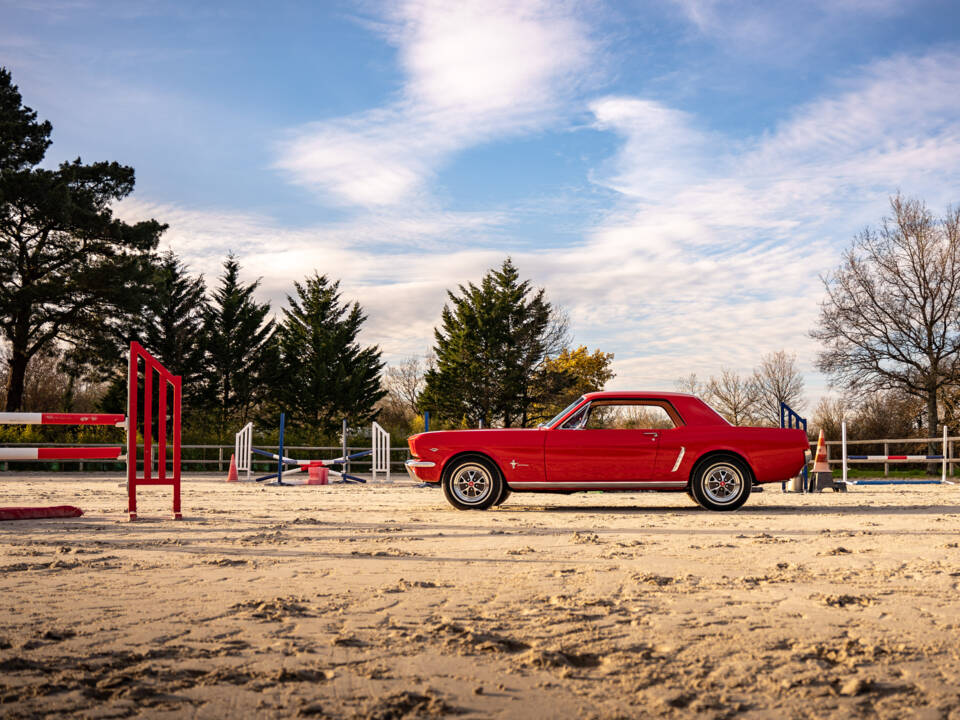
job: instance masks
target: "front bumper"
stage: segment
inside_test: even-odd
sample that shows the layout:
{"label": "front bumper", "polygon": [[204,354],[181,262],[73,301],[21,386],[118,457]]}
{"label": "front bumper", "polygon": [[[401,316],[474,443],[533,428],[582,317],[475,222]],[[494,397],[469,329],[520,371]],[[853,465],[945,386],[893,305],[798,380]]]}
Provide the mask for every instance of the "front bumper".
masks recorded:
{"label": "front bumper", "polygon": [[416,474],[416,468],[434,468],[437,463],[430,461],[426,461],[415,458],[405,461],[405,467],[410,477],[417,482],[421,482],[425,481]]}

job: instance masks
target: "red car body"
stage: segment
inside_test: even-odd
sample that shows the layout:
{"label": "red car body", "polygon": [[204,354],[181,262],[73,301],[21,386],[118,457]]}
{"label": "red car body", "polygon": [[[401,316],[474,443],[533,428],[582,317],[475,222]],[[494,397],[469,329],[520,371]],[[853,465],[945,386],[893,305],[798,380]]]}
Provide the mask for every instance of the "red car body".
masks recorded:
{"label": "red car body", "polygon": [[[749,469],[753,486],[786,480],[797,475],[804,466],[809,448],[807,436],[803,430],[733,426],[701,400],[689,394],[656,392],[590,392],[543,427],[528,429],[489,429],[428,432],[412,436],[407,440],[412,458],[407,469],[416,480],[439,484],[451,462],[466,454],[488,458],[498,468],[510,492],[567,492],[589,490],[688,490],[693,472],[701,462],[717,454],[741,459]],[[673,420],[675,427],[648,429],[575,429],[563,426],[589,404],[599,401],[649,401],[664,408]]]}

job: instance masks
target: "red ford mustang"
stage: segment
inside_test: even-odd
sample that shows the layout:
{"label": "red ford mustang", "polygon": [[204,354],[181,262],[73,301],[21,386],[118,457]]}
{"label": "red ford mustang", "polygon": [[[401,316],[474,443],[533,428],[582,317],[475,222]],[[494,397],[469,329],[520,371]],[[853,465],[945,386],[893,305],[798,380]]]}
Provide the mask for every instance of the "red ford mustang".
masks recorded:
{"label": "red ford mustang", "polygon": [[512,492],[641,491],[685,491],[702,507],[712,510],[735,510],[745,503],[754,485],[784,481],[800,473],[809,450],[808,440],[803,430],[732,426],[708,405],[692,395],[676,393],[611,391],[586,394],[545,424],[533,429],[491,429],[428,432],[412,436],[407,440],[412,457],[406,464],[410,476],[419,481],[441,483],[447,500],[457,509],[485,509],[503,503]]}

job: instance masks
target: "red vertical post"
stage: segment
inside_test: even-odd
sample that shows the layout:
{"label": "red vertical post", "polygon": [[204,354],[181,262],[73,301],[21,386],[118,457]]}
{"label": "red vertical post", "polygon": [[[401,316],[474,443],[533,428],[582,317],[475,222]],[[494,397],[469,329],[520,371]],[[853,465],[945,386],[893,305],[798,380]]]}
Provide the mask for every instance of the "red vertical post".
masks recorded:
{"label": "red vertical post", "polygon": [[153,417],[152,396],[152,383],[153,369],[150,363],[145,361],[144,376],[144,429],[143,433],[144,441],[144,459],[143,463],[144,473],[144,480],[149,481],[152,476],[152,421]]}
{"label": "red vertical post", "polygon": [[159,401],[158,414],[158,479],[163,482],[166,478],[166,449],[167,427],[167,394],[169,390],[168,381],[161,376],[158,376]]}
{"label": "red vertical post", "polygon": [[[182,382],[180,377],[172,375],[138,343],[131,341],[130,350],[128,411],[127,425],[129,509],[131,520],[136,520],[136,490],[138,486],[171,485],[173,489],[173,513],[175,519],[181,519],[181,437]],[[136,463],[138,444],[137,439],[138,409],[139,359],[143,358],[144,374],[143,426],[143,476],[138,475]],[[159,397],[157,405],[158,415],[158,425],[157,436],[160,456],[156,480],[152,476],[152,438],[153,406],[152,397],[154,372],[156,372]],[[167,421],[168,395],[169,387],[173,387],[172,430],[173,462],[172,477],[167,475],[166,456],[168,441]]]}
{"label": "red vertical post", "polygon": [[127,432],[127,476],[128,498],[128,511],[130,520],[135,520],[137,511],[136,502],[137,456],[137,433],[138,405],[137,401],[138,381],[138,358],[134,348],[136,344],[131,342],[128,366],[128,385]]}
{"label": "red vertical post", "polygon": [[181,497],[180,493],[181,473],[181,410],[182,380],[180,376],[173,376],[171,381],[174,389],[174,412],[172,425],[174,454],[173,459],[173,503],[174,519],[181,519]]}

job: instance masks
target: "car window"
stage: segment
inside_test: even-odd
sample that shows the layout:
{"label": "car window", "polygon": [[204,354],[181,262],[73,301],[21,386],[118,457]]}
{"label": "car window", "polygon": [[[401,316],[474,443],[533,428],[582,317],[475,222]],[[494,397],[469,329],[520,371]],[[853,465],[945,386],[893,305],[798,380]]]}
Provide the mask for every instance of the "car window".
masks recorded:
{"label": "car window", "polygon": [[537,427],[551,427],[584,400],[582,396],[569,405],[547,422],[542,423]]}
{"label": "car window", "polygon": [[583,428],[588,429],[668,429],[677,426],[664,406],[660,404],[643,402],[599,402],[591,404],[586,422]]}
{"label": "car window", "polygon": [[570,417],[562,426],[563,429],[583,429],[585,421],[589,418],[590,405],[588,404],[579,411]]}

